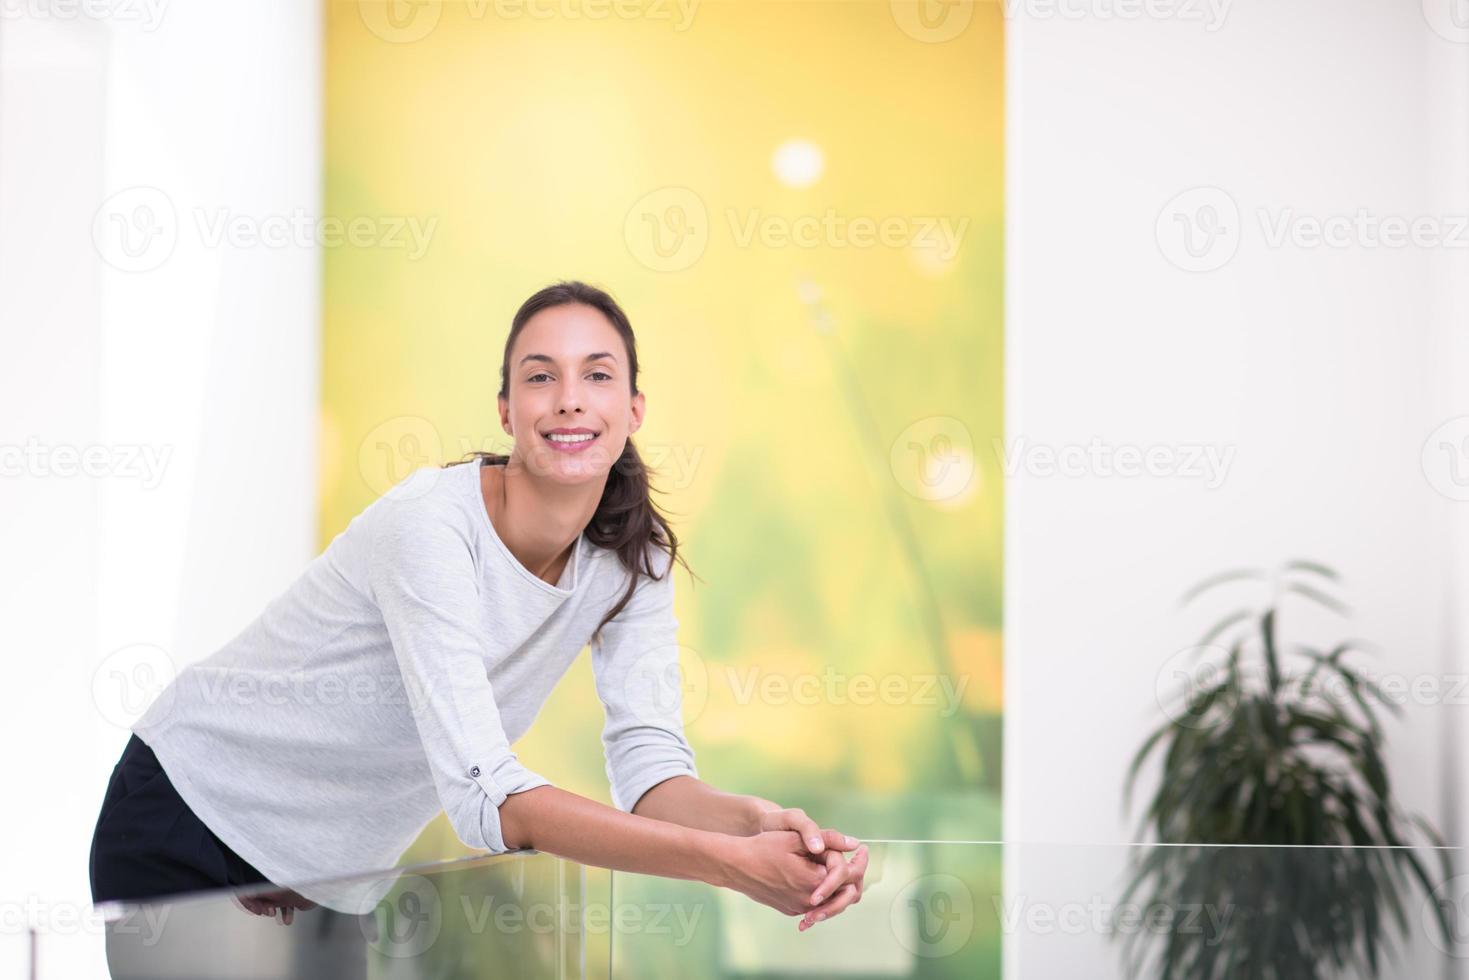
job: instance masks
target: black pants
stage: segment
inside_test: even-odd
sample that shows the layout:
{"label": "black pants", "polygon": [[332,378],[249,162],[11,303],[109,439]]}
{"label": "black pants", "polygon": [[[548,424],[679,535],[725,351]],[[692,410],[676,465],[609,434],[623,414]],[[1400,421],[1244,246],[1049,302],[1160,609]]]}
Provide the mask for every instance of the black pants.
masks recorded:
{"label": "black pants", "polygon": [[[182,800],[150,748],[134,733],[112,773],[95,829],[90,858],[90,877],[94,904],[112,900],[143,901],[206,889],[237,887],[265,883],[269,880],[221,841]],[[375,914],[352,916],[319,906],[298,913],[289,930],[256,932],[246,950],[236,950],[226,972],[235,977],[255,963],[266,973],[319,980],[367,978],[369,944],[378,941]],[[156,935],[141,918],[125,919],[108,927],[106,946],[110,976],[127,980],[173,976],[207,977],[221,974],[218,948],[198,941],[201,935],[218,940],[236,930],[243,918],[215,903],[190,903],[174,908],[174,928]]]}
{"label": "black pants", "polygon": [[134,733],[113,770],[94,832],[89,863],[93,904],[111,900],[141,900],[199,890],[243,886],[268,882],[267,878],[236,854],[203,823],[178,794],[152,750]]}

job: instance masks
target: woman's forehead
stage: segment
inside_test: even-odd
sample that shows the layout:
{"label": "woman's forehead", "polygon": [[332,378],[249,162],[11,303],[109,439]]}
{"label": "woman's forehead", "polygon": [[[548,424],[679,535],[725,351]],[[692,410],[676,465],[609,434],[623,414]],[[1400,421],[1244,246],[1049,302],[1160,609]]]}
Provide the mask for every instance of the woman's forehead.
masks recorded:
{"label": "woman's forehead", "polygon": [[618,332],[599,310],[580,304],[568,304],[540,311],[527,321],[517,337],[512,356],[517,363],[527,355],[540,354],[559,360],[571,359],[580,360],[591,354],[608,353],[620,363],[624,356],[624,346]]}

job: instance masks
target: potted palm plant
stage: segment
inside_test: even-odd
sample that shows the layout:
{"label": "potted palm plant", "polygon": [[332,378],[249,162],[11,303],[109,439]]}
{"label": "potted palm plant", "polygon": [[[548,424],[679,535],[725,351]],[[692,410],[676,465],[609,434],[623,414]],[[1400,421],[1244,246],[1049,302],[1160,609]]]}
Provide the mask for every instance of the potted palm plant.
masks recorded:
{"label": "potted palm plant", "polygon": [[[1317,561],[1289,561],[1271,575],[1262,570],[1234,570],[1210,577],[1183,595],[1182,605],[1222,587],[1264,580],[1271,588],[1264,606],[1244,606],[1217,621],[1195,646],[1173,661],[1183,689],[1162,701],[1171,718],[1150,733],[1132,760],[1125,783],[1124,806],[1129,812],[1135,780],[1145,760],[1161,752],[1162,771],[1135,840],[1150,832],[1157,842],[1136,852],[1124,900],[1177,911],[1211,909],[1222,935],[1195,928],[1131,933],[1124,946],[1131,976],[1210,978],[1318,978],[1351,968],[1376,978],[1388,915],[1405,936],[1409,928],[1402,892],[1415,881],[1429,895],[1428,916],[1449,942],[1449,907],[1434,895],[1434,881],[1406,841],[1411,825],[1441,848],[1442,838],[1425,819],[1405,816],[1394,802],[1384,758],[1379,709],[1402,710],[1348,658],[1366,648],[1350,640],[1327,650],[1282,643],[1279,626],[1281,603],[1290,597],[1346,615],[1347,608],[1332,595],[1340,576]],[[1453,875],[1448,851],[1440,849],[1442,882]]]}

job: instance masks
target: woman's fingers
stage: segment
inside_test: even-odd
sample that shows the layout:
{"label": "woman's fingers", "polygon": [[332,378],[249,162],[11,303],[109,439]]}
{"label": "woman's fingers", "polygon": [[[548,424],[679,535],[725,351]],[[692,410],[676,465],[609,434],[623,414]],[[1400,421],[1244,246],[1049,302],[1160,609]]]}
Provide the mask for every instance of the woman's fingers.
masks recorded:
{"label": "woman's fingers", "polygon": [[859,900],[860,894],[855,885],[849,883],[842,886],[834,897],[823,905],[806,913],[798,927],[798,931],[805,931],[818,922],[824,921],[833,917],[855,902]]}
{"label": "woman's fingers", "polygon": [[258,899],[252,901],[250,908],[255,914],[275,918],[280,913],[278,920],[282,925],[289,925],[293,920],[295,910],[292,906],[272,904]]}
{"label": "woman's fingers", "polygon": [[788,830],[795,831],[810,852],[818,855],[824,851],[826,842],[819,826],[801,808],[786,808],[767,812],[762,815],[761,831],[778,830]]}
{"label": "woman's fingers", "polygon": [[870,853],[864,844],[850,862],[846,862],[847,881],[838,887],[837,891],[829,899],[804,913],[802,921],[798,928],[803,931],[818,922],[832,917],[850,905],[860,901],[862,896],[865,872],[867,868]]}
{"label": "woman's fingers", "polygon": [[289,906],[299,909],[307,909],[315,907],[315,903],[308,900],[292,889],[282,889],[259,893],[255,898],[280,906]]}
{"label": "woman's fingers", "polygon": [[828,851],[825,856],[828,871],[825,877],[813,892],[810,900],[813,905],[818,905],[834,893],[845,882],[855,878],[859,880],[866,867],[868,851],[864,845],[857,848],[855,855],[850,862],[843,854],[833,851]]}
{"label": "woman's fingers", "polygon": [[260,901],[253,897],[243,897],[238,900],[247,912],[258,915],[264,914],[264,907]]}
{"label": "woman's fingers", "polygon": [[826,897],[831,895],[846,881],[848,873],[848,862],[842,853],[828,850],[823,856],[827,871],[825,876],[814,890],[809,899],[810,904],[814,906],[819,905]]}
{"label": "woman's fingers", "polygon": [[811,855],[819,856],[831,849],[850,851],[860,843],[855,838],[833,829],[823,829],[800,808],[774,808],[762,814],[761,831],[788,830],[796,832]]}
{"label": "woman's fingers", "polygon": [[315,908],[316,904],[289,889],[284,889],[279,891],[265,892],[246,897],[235,895],[235,902],[244,910],[252,914],[273,917],[280,913],[278,921],[285,926],[294,922],[295,911],[299,910]]}
{"label": "woman's fingers", "polygon": [[826,847],[832,849],[843,851],[851,851],[857,848],[860,843],[858,839],[834,829],[829,828],[822,831]]}
{"label": "woman's fingers", "polygon": [[860,901],[863,894],[863,887],[860,880],[854,880],[845,884],[826,902],[806,912],[803,916],[803,924],[808,928],[817,922],[831,918],[849,906]]}

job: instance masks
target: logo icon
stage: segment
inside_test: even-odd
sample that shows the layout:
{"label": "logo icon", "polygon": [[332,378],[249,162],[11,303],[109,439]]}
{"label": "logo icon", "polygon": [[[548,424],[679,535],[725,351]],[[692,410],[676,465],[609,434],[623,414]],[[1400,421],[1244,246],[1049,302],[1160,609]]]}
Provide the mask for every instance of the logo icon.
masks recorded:
{"label": "logo icon", "polygon": [[693,191],[683,187],[664,187],[641,197],[627,213],[624,224],[624,236],[631,254],[646,267],[657,272],[675,272],[689,268],[699,260],[708,245],[710,226],[704,201]]}
{"label": "logo icon", "polygon": [[972,437],[966,425],[959,419],[947,416],[931,416],[917,421],[905,428],[893,442],[890,452],[890,465],[897,483],[912,496],[931,502],[955,503],[970,490],[977,474]]}
{"label": "logo icon", "polygon": [[1165,258],[1180,269],[1192,272],[1205,272],[1219,269],[1231,260],[1237,251],[1241,236],[1240,214],[1236,203],[1228,193],[1216,187],[1198,187],[1183,192],[1171,199],[1158,214],[1155,230],[1157,243]]}
{"label": "logo icon", "polygon": [[1441,37],[1451,42],[1460,44],[1469,43],[1469,0],[1422,0],[1422,10],[1425,20],[1433,31]]}
{"label": "logo icon", "polygon": [[93,218],[92,233],[94,245],[104,261],[121,271],[133,273],[150,271],[159,267],[172,255],[178,240],[178,217],[171,199],[159,188],[148,186],[135,186],[112,195],[98,209]]}
{"label": "logo icon", "polygon": [[360,445],[358,454],[359,472],[374,494],[397,500],[411,499],[428,492],[435,484],[441,471],[436,462],[441,458],[442,442],[438,429],[427,419],[416,416],[399,416],[382,423],[369,432]]}
{"label": "logo icon", "polygon": [[890,0],[890,11],[897,25],[905,34],[923,43],[940,43],[954,39],[967,28],[973,16],[974,0]]}
{"label": "logo icon", "polygon": [[442,0],[358,0],[359,13],[366,27],[376,36],[391,43],[412,43],[427,37],[437,26],[442,14]]}
{"label": "logo icon", "polygon": [[151,720],[156,723],[165,719],[177,692],[172,684],[177,674],[173,660],[163,648],[149,643],[137,643],[116,650],[104,657],[94,672],[92,680],[93,701],[107,722],[127,730],[146,713],[152,716]]}
{"label": "logo icon", "polygon": [[638,720],[650,726],[675,728],[691,724],[701,715],[708,703],[709,683],[708,670],[703,658],[693,649],[677,644],[669,644],[646,651],[633,662],[623,679],[623,698]]}
{"label": "logo icon", "polygon": [[[1421,906],[1422,925],[1436,949],[1455,959],[1469,957],[1469,874],[1458,874],[1436,886]],[[1437,917],[1441,909],[1449,923],[1449,936],[1447,944]]]}
{"label": "logo icon", "polygon": [[[394,959],[404,959],[422,955],[436,942],[443,925],[442,901],[435,885],[428,877],[406,873],[398,880],[402,885],[376,903],[371,919],[363,918],[362,928],[369,945],[384,956]],[[368,929],[368,921],[376,928]]]}
{"label": "logo icon", "polygon": [[1469,500],[1469,416],[1460,416],[1441,425],[1430,434],[1422,447],[1421,460],[1423,471],[1430,485],[1441,494],[1455,501]]}
{"label": "logo icon", "polygon": [[917,956],[925,958],[945,957],[958,952],[969,940],[973,932],[975,921],[973,896],[965,883],[953,874],[937,873],[921,876],[908,883],[895,895],[890,908],[890,925],[900,944]]}
{"label": "logo icon", "polygon": [[1167,718],[1181,727],[1203,730],[1211,728],[1228,718],[1237,708],[1241,695],[1251,689],[1263,689],[1266,683],[1264,669],[1256,658],[1246,658],[1243,652],[1233,672],[1237,685],[1231,680],[1230,651],[1216,643],[1204,646],[1191,646],[1178,651],[1166,659],[1155,676],[1155,692],[1158,704]]}

